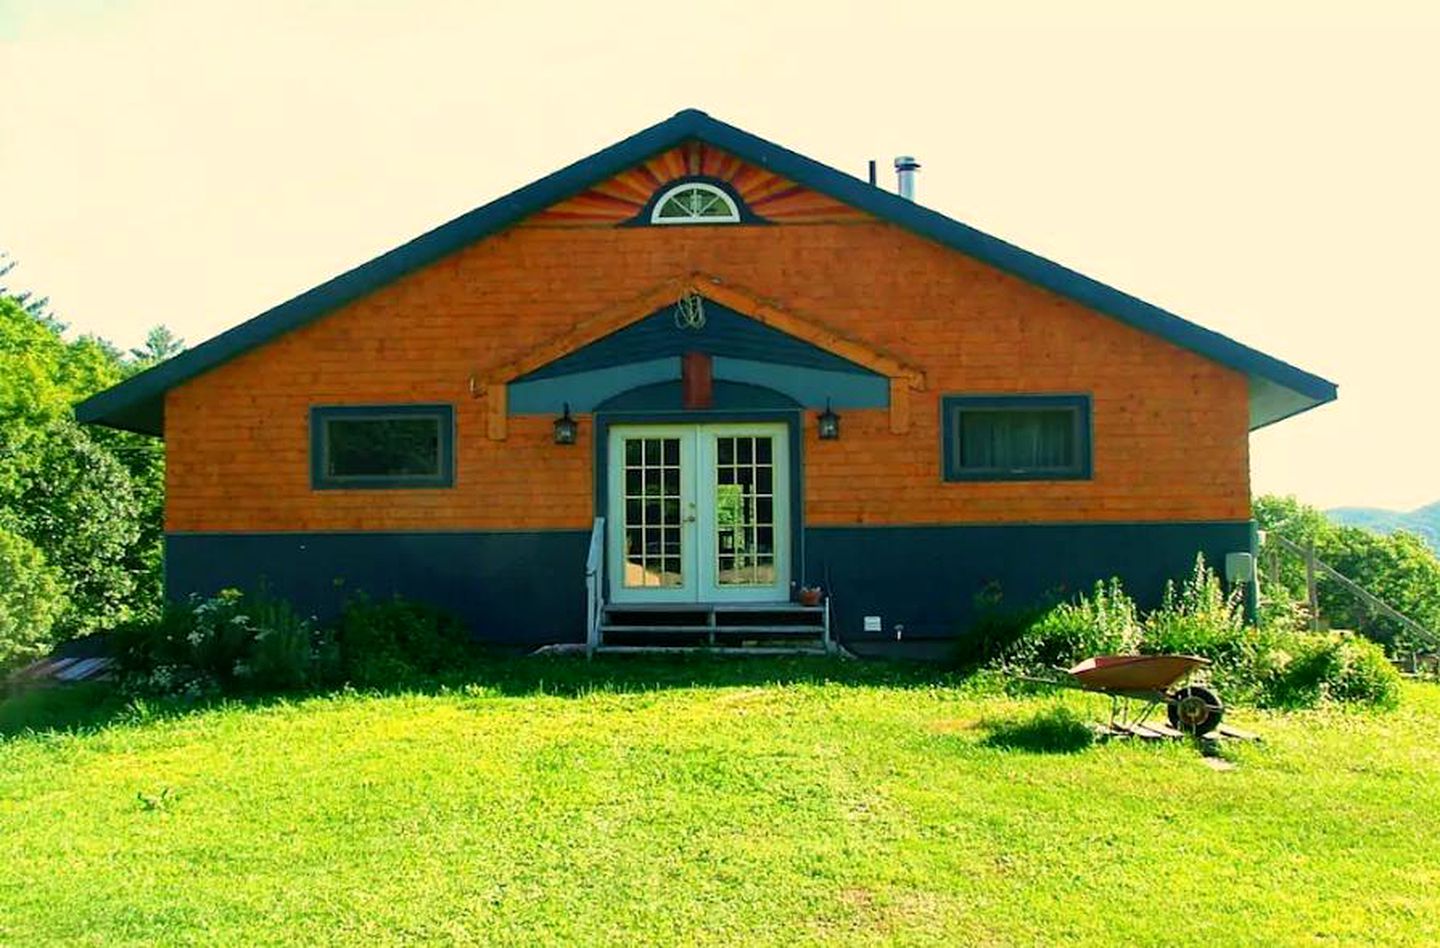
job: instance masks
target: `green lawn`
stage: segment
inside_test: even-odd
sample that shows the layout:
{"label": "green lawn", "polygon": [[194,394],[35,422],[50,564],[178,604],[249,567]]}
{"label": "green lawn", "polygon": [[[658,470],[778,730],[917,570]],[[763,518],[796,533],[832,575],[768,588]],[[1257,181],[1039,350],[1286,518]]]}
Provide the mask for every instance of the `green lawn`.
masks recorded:
{"label": "green lawn", "polygon": [[[1222,770],[1191,746],[1115,743],[1062,753],[1002,746],[1013,725],[1055,704],[1054,696],[1005,697],[904,667],[865,663],[727,661],[657,662],[521,659],[483,667],[464,685],[385,697],[353,694],[163,714],[121,709],[99,689],[25,696],[0,707],[0,941],[0,944],[515,943],[777,943],[1052,944],[1060,942],[1233,945],[1324,941],[1434,944],[1440,938],[1440,687],[1412,684],[1398,713],[1236,714],[1267,741],[1227,750]],[[1074,708],[1100,714],[1103,701],[1069,694]]]}

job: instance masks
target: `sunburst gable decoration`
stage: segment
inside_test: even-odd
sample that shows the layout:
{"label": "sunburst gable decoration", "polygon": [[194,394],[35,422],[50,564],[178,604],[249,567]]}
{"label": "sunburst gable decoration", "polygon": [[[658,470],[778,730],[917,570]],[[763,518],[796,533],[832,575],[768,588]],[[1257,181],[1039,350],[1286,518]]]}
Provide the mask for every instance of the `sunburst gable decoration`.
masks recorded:
{"label": "sunburst gable decoration", "polygon": [[660,154],[577,195],[530,216],[524,224],[534,226],[613,226],[648,223],[653,202],[681,180],[707,179],[724,186],[742,204],[741,220],[757,220],[779,224],[849,222],[866,219],[864,212],[701,142],[689,142]]}

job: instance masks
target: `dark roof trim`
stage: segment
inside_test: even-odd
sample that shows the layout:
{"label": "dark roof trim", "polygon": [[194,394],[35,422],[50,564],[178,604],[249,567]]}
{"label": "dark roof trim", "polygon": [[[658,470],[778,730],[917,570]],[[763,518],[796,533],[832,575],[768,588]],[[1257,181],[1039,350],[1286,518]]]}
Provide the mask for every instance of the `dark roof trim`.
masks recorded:
{"label": "dark roof trim", "polygon": [[949,247],[1251,376],[1270,380],[1317,405],[1336,398],[1336,385],[1069,269],[912,202],[694,110],[687,110],[432,230],[255,317],[151,369],[82,402],[76,409],[78,419],[153,434],[163,432],[163,396],[167,390],[323,315],[686,140],[699,139]]}

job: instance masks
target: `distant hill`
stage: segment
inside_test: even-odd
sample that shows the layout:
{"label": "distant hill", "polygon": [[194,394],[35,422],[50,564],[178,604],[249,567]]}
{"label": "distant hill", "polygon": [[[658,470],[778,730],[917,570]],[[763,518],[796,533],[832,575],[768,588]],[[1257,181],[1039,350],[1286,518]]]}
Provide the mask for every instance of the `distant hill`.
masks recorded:
{"label": "distant hill", "polygon": [[1432,548],[1440,554],[1440,501],[1412,511],[1402,512],[1379,508],[1359,507],[1345,507],[1328,510],[1326,514],[1331,521],[1343,525],[1361,527],[1384,533],[1402,529],[1421,535]]}

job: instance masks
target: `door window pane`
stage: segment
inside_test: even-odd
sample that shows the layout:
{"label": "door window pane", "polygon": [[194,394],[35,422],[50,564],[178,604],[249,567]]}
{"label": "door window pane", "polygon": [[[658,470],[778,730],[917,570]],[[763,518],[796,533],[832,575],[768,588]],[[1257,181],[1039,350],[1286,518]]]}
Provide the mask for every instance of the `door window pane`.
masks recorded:
{"label": "door window pane", "polygon": [[774,444],[771,436],[740,436],[717,439],[716,464],[714,475],[716,538],[716,583],[721,586],[773,586],[777,579],[774,552]]}
{"label": "door window pane", "polygon": [[680,438],[626,438],[623,451],[625,495],[623,534],[625,539],[623,583],[626,587],[677,587],[683,585],[682,474],[680,466]]}

